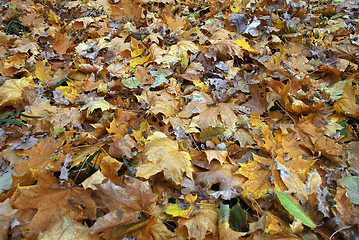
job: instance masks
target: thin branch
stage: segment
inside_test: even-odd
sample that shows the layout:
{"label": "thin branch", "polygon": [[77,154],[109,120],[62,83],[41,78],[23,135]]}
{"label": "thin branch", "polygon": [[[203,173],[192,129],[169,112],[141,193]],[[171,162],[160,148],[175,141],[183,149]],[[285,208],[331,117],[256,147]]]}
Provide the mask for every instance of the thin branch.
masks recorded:
{"label": "thin branch", "polygon": [[268,21],[264,31],[263,32],[261,36],[258,41],[259,42],[260,42],[267,31],[270,23],[271,21],[272,16],[274,9],[274,7],[272,7],[271,13]]}

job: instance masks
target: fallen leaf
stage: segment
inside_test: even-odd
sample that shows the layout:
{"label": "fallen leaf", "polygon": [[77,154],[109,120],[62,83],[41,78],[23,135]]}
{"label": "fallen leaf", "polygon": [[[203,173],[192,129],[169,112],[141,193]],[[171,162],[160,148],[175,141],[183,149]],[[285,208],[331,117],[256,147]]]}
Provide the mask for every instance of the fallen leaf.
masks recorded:
{"label": "fallen leaf", "polygon": [[0,203],[0,235],[1,239],[7,239],[8,237],[8,232],[10,225],[11,221],[15,219],[18,211],[19,210],[13,209],[12,204],[12,200],[8,198],[4,201]]}
{"label": "fallen leaf", "polygon": [[113,157],[119,159],[123,159],[121,158],[126,157],[127,159],[131,159],[133,156],[131,148],[136,148],[137,144],[131,137],[130,135],[126,134],[123,138],[111,144],[109,150],[109,154]]}
{"label": "fallen leaf", "polygon": [[249,179],[243,183],[241,187],[243,188],[242,195],[245,196],[249,195],[253,199],[257,199],[261,197],[270,190],[278,189],[279,190],[285,190],[285,187],[281,180],[277,171],[273,165],[273,160],[268,158],[261,157],[253,154],[253,161],[250,161],[246,164],[240,164],[240,168],[234,174],[240,174]]}
{"label": "fallen leaf", "polygon": [[71,239],[75,238],[81,240],[95,240],[100,239],[100,237],[96,235],[90,234],[90,229],[87,227],[73,220],[66,217],[62,217],[64,218],[60,219],[55,223],[51,226],[50,226],[48,230],[39,234],[38,239],[45,240],[62,240]]}
{"label": "fallen leaf", "polygon": [[162,171],[167,181],[173,182],[177,185],[180,185],[182,182],[182,178],[184,173],[192,180],[192,173],[194,170],[192,166],[191,159],[190,155],[186,152],[179,149],[178,143],[176,141],[164,138],[160,138],[151,140],[145,147],[143,151],[143,161],[136,169],[136,177],[142,177],[147,179],[156,174]]}
{"label": "fallen leaf", "polygon": [[294,202],[294,200],[284,193],[279,191],[275,191],[276,194],[280,202],[287,211],[295,217],[299,219],[307,226],[311,228],[316,228],[316,225],[298,204]]}
{"label": "fallen leaf", "polygon": [[117,186],[108,179],[108,182],[96,185],[97,189],[95,192],[95,200],[98,207],[105,209],[105,208],[110,209],[108,213],[102,217],[98,218],[94,225],[91,228],[91,232],[96,233],[117,225],[124,225],[137,222],[139,216],[142,212],[148,214],[155,203],[155,199],[147,181],[144,182],[132,177],[125,176],[123,186]]}
{"label": "fallen leaf", "polygon": [[213,202],[201,201],[198,212],[195,215],[188,219],[182,218],[178,220],[178,226],[180,229],[188,234],[189,239],[193,238],[197,240],[201,240],[206,238],[210,233],[214,239],[218,236],[217,226],[218,222],[218,212]]}
{"label": "fallen leaf", "polygon": [[33,84],[32,81],[32,77],[24,77],[20,79],[10,79],[6,80],[4,84],[0,86],[0,106],[2,107],[11,106],[15,107],[22,103],[23,101],[22,94],[25,90],[25,88]]}
{"label": "fallen leaf", "polygon": [[77,221],[80,221],[84,219],[90,219],[94,220],[96,216],[95,209],[95,203],[91,198],[89,192],[80,187],[62,186],[54,176],[48,171],[41,170],[34,172],[34,176],[37,180],[37,184],[29,186],[18,186],[18,195],[15,199],[13,206],[19,210],[36,209],[36,214],[27,222],[21,227],[23,235],[30,238],[35,236],[39,233],[48,229],[52,223],[56,222],[63,217],[66,216]]}

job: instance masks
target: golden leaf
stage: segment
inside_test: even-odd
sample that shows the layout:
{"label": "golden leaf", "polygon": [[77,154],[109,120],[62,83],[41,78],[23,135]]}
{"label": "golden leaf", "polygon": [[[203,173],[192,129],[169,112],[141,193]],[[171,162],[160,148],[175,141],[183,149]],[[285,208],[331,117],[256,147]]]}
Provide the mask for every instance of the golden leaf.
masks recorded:
{"label": "golden leaf", "polygon": [[176,141],[164,138],[158,138],[150,141],[145,147],[143,152],[144,160],[137,168],[136,177],[142,177],[147,179],[156,174],[162,171],[166,180],[174,182],[176,185],[180,185],[182,182],[182,178],[184,173],[192,180],[192,173],[194,170],[192,166],[191,159],[190,155],[186,152],[180,150]]}
{"label": "golden leaf", "polygon": [[214,204],[214,202],[201,201],[199,211],[192,217],[188,219],[182,218],[178,220],[179,229],[188,234],[189,239],[193,239],[200,240],[204,239],[207,235],[212,234],[212,238],[216,239],[218,234],[217,230],[218,218],[218,213],[217,209]]}
{"label": "golden leaf", "polygon": [[0,87],[0,107],[11,106],[15,107],[23,102],[22,94],[27,86],[31,85],[32,83],[32,77],[24,77],[20,79],[12,79],[6,80],[4,84]]}

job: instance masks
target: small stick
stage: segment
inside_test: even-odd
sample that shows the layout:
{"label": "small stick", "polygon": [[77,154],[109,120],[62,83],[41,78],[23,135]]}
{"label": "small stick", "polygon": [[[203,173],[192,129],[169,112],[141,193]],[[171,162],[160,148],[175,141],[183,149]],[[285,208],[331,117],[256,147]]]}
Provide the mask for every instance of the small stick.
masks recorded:
{"label": "small stick", "polygon": [[274,9],[274,7],[272,7],[271,13],[268,21],[264,31],[263,32],[261,36],[258,41],[259,42],[260,42],[267,31],[268,28],[271,21],[272,16]]}

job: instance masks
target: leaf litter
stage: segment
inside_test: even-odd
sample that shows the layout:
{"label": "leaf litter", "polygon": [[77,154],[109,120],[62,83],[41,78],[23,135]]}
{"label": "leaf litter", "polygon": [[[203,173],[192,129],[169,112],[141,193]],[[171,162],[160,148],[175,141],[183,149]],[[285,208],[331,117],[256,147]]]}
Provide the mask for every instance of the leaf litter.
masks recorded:
{"label": "leaf litter", "polygon": [[190,239],[355,239],[359,230],[358,182],[359,168],[358,139],[359,135],[358,60],[359,39],[357,18],[359,13],[357,1],[278,0],[237,0],[222,2],[213,0],[31,1],[6,0],[0,5],[2,16],[0,35],[0,170],[0,237],[7,239]]}

